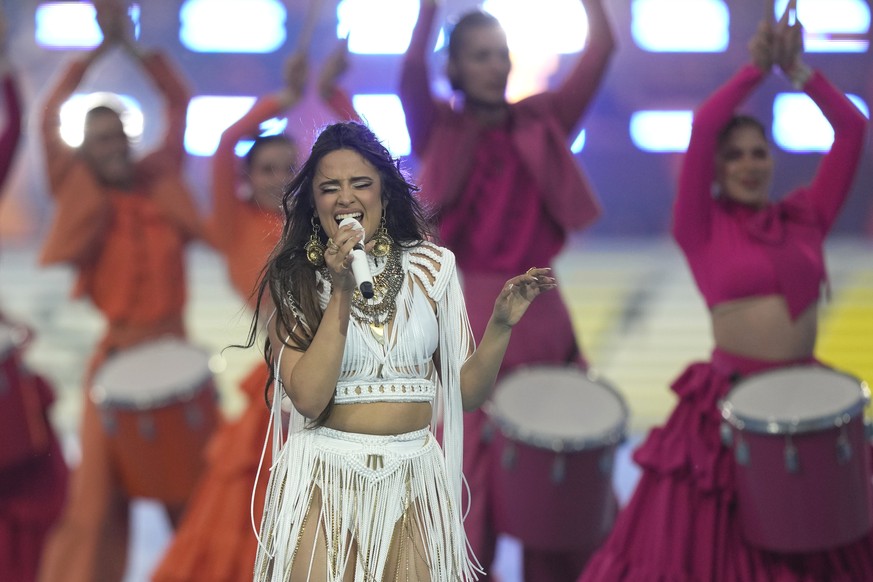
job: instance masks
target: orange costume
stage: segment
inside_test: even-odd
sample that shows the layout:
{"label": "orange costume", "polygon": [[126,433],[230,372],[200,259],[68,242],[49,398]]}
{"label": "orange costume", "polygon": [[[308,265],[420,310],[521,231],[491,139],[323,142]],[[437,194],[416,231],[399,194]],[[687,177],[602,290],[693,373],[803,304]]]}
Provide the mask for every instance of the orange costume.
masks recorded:
{"label": "orange costume", "polygon": [[[251,523],[253,506],[255,524],[260,525],[272,457],[268,446],[264,457],[262,475],[253,492],[270,413],[264,400],[268,371],[265,364],[258,364],[239,386],[248,398],[248,405],[239,418],[224,425],[211,440],[207,454],[208,468],[194,494],[181,526],[152,578],[153,582],[238,582],[252,579],[257,542]],[[238,197],[235,146],[241,139],[256,135],[261,122],[280,114],[283,106],[273,95],[260,98],[250,111],[224,131],[212,162],[213,216],[209,226],[209,238],[225,257],[230,280],[235,289],[254,309],[256,302],[256,287],[264,264],[279,240],[282,226],[280,212],[261,208]],[[335,88],[327,102],[339,118],[358,119],[347,94]]]}
{"label": "orange costume", "polygon": [[[82,460],[76,470],[62,520],[48,543],[39,578],[45,582],[113,582],[122,578],[127,555],[129,496],[119,482],[118,465],[99,411],[88,395],[92,376],[112,353],[163,335],[184,336],[183,313],[185,294],[184,250],[186,242],[202,235],[203,227],[182,177],[183,143],[188,96],[187,90],[162,54],[152,54],[142,58],[142,65],[166,101],[166,133],[162,144],[134,165],[133,189],[125,192],[102,185],[79,153],[60,140],[60,108],[78,86],[91,63],[87,58],[70,64],[45,104],[41,127],[50,187],[57,206],[53,225],[42,250],[41,264],[69,263],[79,271],[74,296],[87,296],[105,317],[108,326],[87,370],[81,431]],[[174,494],[162,499],[173,518],[179,515],[200,472],[199,452],[207,435],[179,435],[179,446],[193,451],[192,459],[171,476],[176,485]],[[213,423],[217,410],[205,424]]]}

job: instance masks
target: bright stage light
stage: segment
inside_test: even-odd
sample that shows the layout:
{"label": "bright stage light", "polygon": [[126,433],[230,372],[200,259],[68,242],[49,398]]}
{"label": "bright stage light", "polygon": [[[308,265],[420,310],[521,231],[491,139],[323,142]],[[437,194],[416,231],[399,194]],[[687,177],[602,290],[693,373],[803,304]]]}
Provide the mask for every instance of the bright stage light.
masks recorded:
{"label": "bright stage light", "polygon": [[349,51],[358,54],[404,54],[408,47],[413,29],[418,17],[419,5],[418,0],[341,0],[337,8],[337,38],[349,38]]}
{"label": "bright stage light", "polygon": [[651,152],[684,152],[687,148],[690,138],[693,112],[686,110],[674,110],[670,111],[646,110],[632,113],[629,130],[633,143],[641,150]]}
{"label": "bright stage light", "polygon": [[196,156],[210,156],[214,154],[223,131],[248,111],[256,101],[255,97],[235,96],[197,96],[190,101],[187,114],[187,125],[185,135],[185,147],[189,154]]}
{"label": "bright stage light", "polygon": [[87,112],[96,106],[107,106],[119,113],[124,127],[125,132],[135,145],[142,137],[144,125],[144,118],[141,107],[138,101],[130,96],[117,94],[109,92],[97,92],[89,94],[73,94],[60,108],[60,134],[65,143],[73,147],[81,146],[84,135],[84,122]]}
{"label": "bright stage light", "polygon": [[406,125],[405,115],[399,97],[395,94],[359,94],[353,96],[353,104],[355,109],[375,134],[379,136],[388,150],[396,157],[409,155],[411,151],[411,144]]}
{"label": "bright stage light", "polygon": [[571,146],[572,153],[576,154],[580,153],[583,149],[586,141],[586,132],[583,128],[579,133]]}
{"label": "bright stage light", "polygon": [[[258,136],[261,137],[279,135],[284,133],[288,123],[288,118],[272,118],[260,124]],[[254,140],[248,139],[238,141],[235,147],[235,154],[239,157],[244,157],[254,144]]]}
{"label": "bright stage light", "polygon": [[182,44],[194,52],[271,53],[282,47],[286,39],[286,26],[287,12],[282,2],[275,0],[186,0],[180,10],[181,28],[179,34]]}
{"label": "bright stage light", "polygon": [[[871,14],[869,5],[862,0],[805,0],[797,4],[797,17],[804,28],[804,47],[807,52],[828,52],[861,53],[868,51]],[[788,0],[776,0],[774,7],[775,17],[779,18],[785,10]]]}
{"label": "bright stage light", "polygon": [[[774,142],[783,150],[794,152],[827,152],[833,143],[834,131],[818,107],[808,96],[802,93],[782,93],[776,96],[773,105],[773,124],[772,131]],[[853,95],[848,96],[869,119],[869,107],[860,97]]]}
{"label": "bright stage light", "polygon": [[518,2],[518,0],[487,0],[482,5],[483,9],[497,18],[506,32],[510,51],[516,53],[543,52],[551,54],[570,54],[579,52],[584,48],[589,33],[587,15],[582,4],[577,0],[540,0],[536,2]]}
{"label": "bright stage light", "polygon": [[725,52],[729,43],[729,12],[724,0],[632,0],[631,29],[634,40],[641,49],[653,52]]}
{"label": "bright stage light", "polygon": [[[37,6],[35,13],[35,41],[40,46],[51,49],[89,49],[95,47],[101,43],[104,37],[96,20],[96,10],[91,2],[48,2]],[[134,36],[138,39],[140,32],[140,8],[138,4],[132,4],[128,10],[134,27]]]}

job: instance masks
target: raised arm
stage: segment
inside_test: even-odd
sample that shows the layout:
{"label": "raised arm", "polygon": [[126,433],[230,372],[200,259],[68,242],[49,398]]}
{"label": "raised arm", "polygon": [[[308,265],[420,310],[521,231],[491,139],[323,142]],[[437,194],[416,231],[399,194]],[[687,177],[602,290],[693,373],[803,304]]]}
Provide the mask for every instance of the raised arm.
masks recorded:
{"label": "raised arm", "polygon": [[185,159],[184,138],[186,128],[187,110],[190,97],[190,93],[181,76],[164,53],[156,50],[152,51],[143,51],[137,50],[133,55],[141,64],[165,100],[165,127],[164,134],[160,149],[175,164],[180,167]]}
{"label": "raised arm", "polygon": [[867,122],[866,118],[845,95],[838,90],[819,72],[815,70],[802,88],[819,107],[834,130],[834,141],[829,151],[822,159],[808,190],[809,199],[825,230],[830,230],[851,188],[863,149]]}
{"label": "raised arm", "polygon": [[718,136],[735,113],[736,109],[761,82],[772,67],[770,44],[771,31],[769,23],[762,22],[749,45],[752,62],[744,66],[725,84],[714,92],[697,110],[694,115],[690,140],[682,165],[677,195],[673,210],[673,236],[681,247],[687,249],[704,242],[709,238],[711,213],[714,205],[711,190],[715,177]]}
{"label": "raised arm", "polygon": [[785,13],[776,28],[776,57],[779,66],[795,87],[802,90],[817,104],[834,130],[834,141],[828,153],[822,158],[813,181],[805,192],[825,231],[831,228],[850,190],[863,148],[867,122],[864,116],[844,94],[831,85],[821,72],[810,70],[803,61],[802,27],[799,21],[789,22],[789,11],[794,9],[795,2],[790,2]]}
{"label": "raised arm", "polygon": [[60,131],[61,124],[60,117],[61,106],[71,97],[89,69],[111,46],[111,40],[105,39],[100,45],[83,56],[72,60],[61,73],[57,81],[43,105],[41,123],[41,130],[45,159],[51,194],[57,194],[76,158],[75,149],[71,147],[62,139]]}
{"label": "raised arm", "polygon": [[[309,346],[303,351],[287,347],[283,348],[291,330],[284,329],[278,321],[270,326],[270,338],[273,356],[279,358],[279,375],[284,387],[296,410],[308,419],[317,418],[325,409],[332,399],[340,372],[351,314],[351,300],[355,286],[354,277],[349,267],[350,261],[348,254],[361,237],[347,225],[340,228],[333,238],[338,248],[333,252],[328,251],[324,253],[325,264],[331,276],[331,294],[320,323]],[[289,320],[295,322],[291,325],[304,325],[300,318],[295,313]]]}
{"label": "raised arm", "polygon": [[305,88],[305,82],[307,74],[307,60],[304,54],[298,53],[286,59],[285,70],[285,85],[278,90],[259,99],[251,109],[238,120],[224,130],[212,159],[212,185],[213,207],[208,229],[210,241],[219,249],[225,251],[237,240],[236,231],[240,211],[246,203],[238,198],[236,191],[238,175],[235,147],[240,140],[257,136],[261,123],[295,106],[299,101]]}
{"label": "raised arm", "polygon": [[558,89],[547,94],[551,102],[551,106],[565,131],[568,135],[572,132],[584,115],[598,89],[616,45],[612,30],[603,6],[603,0],[584,0],[583,4],[588,18],[589,35],[587,44],[573,69]]}
{"label": "raised arm", "polygon": [[431,47],[430,38],[438,6],[438,0],[421,0],[418,17],[408,49],[402,63],[399,92],[405,115],[413,152],[420,157],[426,148],[436,118],[438,104],[430,88],[429,70],[427,60]]}
{"label": "raised arm", "polygon": [[347,92],[340,88],[338,81],[349,67],[348,52],[348,39],[343,39],[321,67],[318,84],[319,96],[332,110],[339,120],[361,121]]}

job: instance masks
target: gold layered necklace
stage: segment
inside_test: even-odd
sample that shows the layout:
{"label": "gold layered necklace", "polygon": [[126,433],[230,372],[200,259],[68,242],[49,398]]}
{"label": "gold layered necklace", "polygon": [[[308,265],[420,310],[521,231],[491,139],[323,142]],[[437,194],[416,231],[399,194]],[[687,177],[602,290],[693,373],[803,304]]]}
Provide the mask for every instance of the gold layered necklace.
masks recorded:
{"label": "gold layered necklace", "polygon": [[404,275],[402,266],[400,245],[393,244],[387,255],[385,265],[381,272],[373,276],[373,288],[374,294],[371,299],[364,298],[356,287],[353,293],[351,303],[351,316],[361,324],[369,326],[372,334],[380,343],[384,343],[384,327],[392,318],[396,310],[396,299],[403,285]]}

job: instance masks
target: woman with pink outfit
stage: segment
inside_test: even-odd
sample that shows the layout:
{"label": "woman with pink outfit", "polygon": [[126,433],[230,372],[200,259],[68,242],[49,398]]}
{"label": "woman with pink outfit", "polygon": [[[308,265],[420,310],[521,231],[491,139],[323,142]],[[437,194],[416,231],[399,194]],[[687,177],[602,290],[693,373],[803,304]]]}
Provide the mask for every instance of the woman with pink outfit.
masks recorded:
{"label": "woman with pink outfit", "polygon": [[[744,540],[737,508],[737,481],[733,450],[721,443],[719,403],[739,377],[793,365],[813,363],[820,290],[826,278],[822,245],[849,191],[863,146],[866,119],[820,72],[811,70],[802,60],[801,24],[787,22],[796,2],[790,2],[778,24],[763,21],[749,46],[752,60],[706,100],[696,113],[674,208],[673,235],[685,255],[699,289],[709,307],[715,347],[710,361],[692,363],[671,387],[680,400],[664,426],[653,429],[633,458],[644,471],[631,500],[620,516],[608,540],[591,561],[579,582],[644,581],[751,581],[873,580],[873,540],[869,537],[826,551],[785,554],[760,549]],[[761,122],[734,112],[775,67],[818,105],[834,129],[835,139],[810,184],[798,188],[776,203],[768,200],[774,164]]]}

